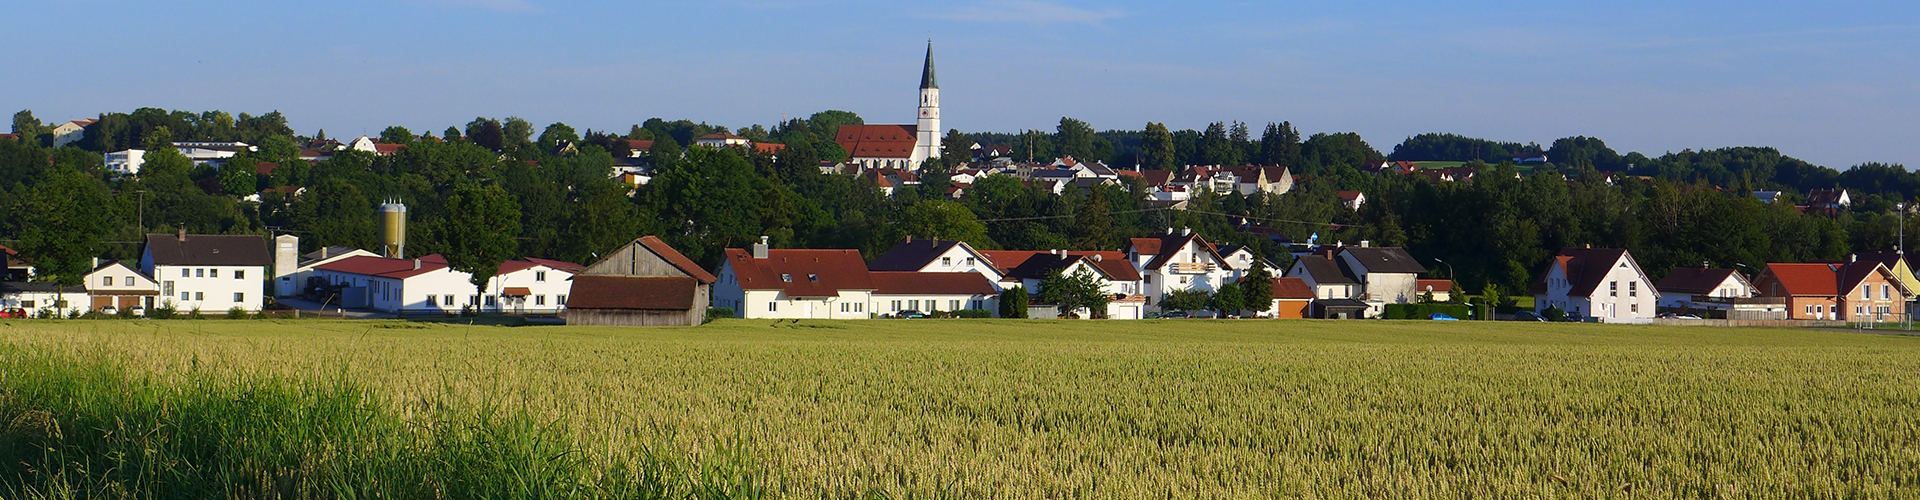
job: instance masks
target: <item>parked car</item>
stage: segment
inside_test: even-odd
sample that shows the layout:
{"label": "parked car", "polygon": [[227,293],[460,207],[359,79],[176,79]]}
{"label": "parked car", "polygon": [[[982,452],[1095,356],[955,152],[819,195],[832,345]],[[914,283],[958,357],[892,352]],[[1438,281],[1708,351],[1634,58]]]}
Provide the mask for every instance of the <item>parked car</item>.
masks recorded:
{"label": "parked car", "polygon": [[1150,312],[1143,315],[1143,319],[1157,319],[1162,318],[1162,314],[1155,312]]}
{"label": "parked car", "polygon": [[1439,321],[1459,321],[1459,319],[1451,316],[1445,313],[1432,313],[1429,318],[1430,320]]}
{"label": "parked car", "polygon": [[916,310],[903,310],[895,313],[893,317],[903,319],[915,319],[927,317],[926,314]]}
{"label": "parked car", "polygon": [[1161,315],[1160,318],[1169,319],[1182,319],[1193,318],[1192,314],[1186,311],[1170,311]]}
{"label": "parked car", "polygon": [[1214,319],[1220,317],[1217,312],[1209,310],[1201,310],[1193,313],[1192,317],[1196,319]]}
{"label": "parked car", "polygon": [[1663,319],[1672,319],[1695,320],[1702,319],[1701,317],[1689,314],[1667,313],[1663,313],[1656,316],[1656,318]]}
{"label": "parked car", "polygon": [[22,319],[27,317],[27,313],[24,309],[18,308],[10,308],[6,309],[0,310],[0,319]]}
{"label": "parked car", "polygon": [[1512,320],[1517,321],[1542,322],[1547,321],[1544,317],[1536,313],[1529,311],[1520,311],[1513,315]]}

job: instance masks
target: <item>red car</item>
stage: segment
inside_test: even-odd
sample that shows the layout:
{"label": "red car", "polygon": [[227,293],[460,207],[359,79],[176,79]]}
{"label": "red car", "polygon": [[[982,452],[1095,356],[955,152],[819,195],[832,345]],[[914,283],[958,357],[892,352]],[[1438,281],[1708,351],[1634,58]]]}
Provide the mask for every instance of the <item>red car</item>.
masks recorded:
{"label": "red car", "polygon": [[0,310],[0,319],[23,319],[27,317],[26,311],[19,308],[10,308],[8,309]]}

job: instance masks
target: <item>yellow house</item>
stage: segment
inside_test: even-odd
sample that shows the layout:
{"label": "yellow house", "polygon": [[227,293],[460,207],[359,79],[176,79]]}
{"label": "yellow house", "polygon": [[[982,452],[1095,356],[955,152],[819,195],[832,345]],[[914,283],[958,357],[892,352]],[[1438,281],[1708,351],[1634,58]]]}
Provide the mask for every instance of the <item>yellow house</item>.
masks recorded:
{"label": "yellow house", "polygon": [[[1896,279],[1909,290],[1920,290],[1920,277],[1916,277],[1912,268],[1900,252],[1896,251],[1874,251],[1855,254],[1861,262],[1878,262],[1888,267]],[[1908,301],[1914,300],[1914,296],[1907,296]]]}

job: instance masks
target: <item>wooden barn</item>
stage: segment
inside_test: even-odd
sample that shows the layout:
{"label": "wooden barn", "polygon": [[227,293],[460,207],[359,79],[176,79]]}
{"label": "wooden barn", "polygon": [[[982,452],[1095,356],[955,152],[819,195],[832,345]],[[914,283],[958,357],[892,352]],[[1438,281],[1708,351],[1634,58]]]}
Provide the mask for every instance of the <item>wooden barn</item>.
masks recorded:
{"label": "wooden barn", "polygon": [[571,297],[563,316],[568,325],[637,326],[696,326],[703,323],[715,277],[657,238],[644,236],[603,258],[572,278]]}

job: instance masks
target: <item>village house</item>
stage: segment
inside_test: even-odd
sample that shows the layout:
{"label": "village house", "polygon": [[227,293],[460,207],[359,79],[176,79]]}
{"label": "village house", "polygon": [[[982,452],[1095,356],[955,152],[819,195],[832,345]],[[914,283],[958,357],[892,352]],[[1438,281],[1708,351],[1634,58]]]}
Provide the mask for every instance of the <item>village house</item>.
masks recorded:
{"label": "village house", "polygon": [[160,283],[160,301],[182,311],[224,312],[234,308],[258,312],[263,305],[264,285],[273,258],[265,237],[254,235],[188,235],[183,228],[175,234],[148,234],[140,265],[140,271]]}
{"label": "village house", "polygon": [[362,308],[397,314],[448,314],[466,311],[521,314],[557,314],[566,307],[571,286],[570,278],[583,268],[576,264],[544,259],[509,260],[500,264],[494,276],[477,291],[470,274],[452,269],[442,256],[436,254],[412,259],[398,259],[374,256],[355,256],[315,266],[313,275],[339,290],[338,297],[328,302],[347,308]]}
{"label": "village house", "polygon": [[1631,322],[1649,320],[1656,314],[1658,292],[1650,278],[1625,249],[1566,248],[1561,251],[1529,288],[1534,297],[1536,313],[1558,307],[1570,317],[1581,318],[1591,317],[1603,322]]}
{"label": "village house", "polygon": [[571,299],[562,315],[568,325],[642,326],[695,326],[704,324],[706,311],[711,302],[711,288],[718,279],[655,236],[643,236],[590,265],[572,278]]}
{"label": "village house", "polygon": [[88,309],[109,314],[132,310],[137,315],[153,309],[161,292],[159,284],[149,276],[144,275],[122,261],[115,260],[98,265],[85,276],[83,282],[89,297]]}
{"label": "village house", "polygon": [[867,266],[870,271],[881,272],[960,273],[978,273],[988,280],[998,293],[1005,275],[986,254],[961,241],[933,239],[916,239],[909,237]]}
{"label": "village house", "polygon": [[[1036,297],[1043,293],[1043,281],[1053,273],[1070,276],[1083,271],[1091,273],[1111,301],[1100,316],[1111,319],[1143,319],[1148,299],[1142,292],[1142,274],[1127,258],[1125,253],[1113,251],[1085,251],[1049,250],[1045,251],[984,251],[1005,277],[1001,287],[1023,286],[1028,293]],[[1083,309],[1071,312],[1080,317],[1089,317],[1090,312]]]}
{"label": "village house", "polygon": [[1659,307],[1684,310],[1697,308],[1696,302],[1711,299],[1748,298],[1754,296],[1754,287],[1745,276],[1731,269],[1716,269],[1683,267],[1672,269],[1656,286],[1660,293]]}
{"label": "village house", "polygon": [[1913,293],[1884,265],[1873,261],[1854,260],[1846,263],[1772,263],[1752,282],[1762,296],[1784,298],[1788,317],[1792,319],[1860,321],[1901,321],[1905,319],[1907,302]]}
{"label": "village house", "polygon": [[1447,302],[1451,301],[1453,292],[1452,287],[1453,284],[1451,279],[1418,279],[1416,282],[1416,292],[1424,296],[1429,297],[1435,302]]}
{"label": "village house", "polygon": [[53,136],[53,148],[60,148],[81,140],[85,138],[85,127],[95,123],[99,119],[82,119],[69,121],[56,126],[51,132]]}
{"label": "village house", "polygon": [[864,261],[857,250],[770,249],[764,239],[749,249],[727,248],[713,291],[713,303],[718,307],[731,308],[737,317],[755,319],[867,319],[874,313],[868,310],[875,287]]}
{"label": "village house", "polygon": [[1142,279],[1141,294],[1146,296],[1148,313],[1158,311],[1167,293],[1178,290],[1197,290],[1211,293],[1227,282],[1236,269],[1219,254],[1216,247],[1190,229],[1185,229],[1177,234],[1170,227],[1165,234],[1152,237],[1130,239],[1124,250],[1128,261],[1140,272]]}

